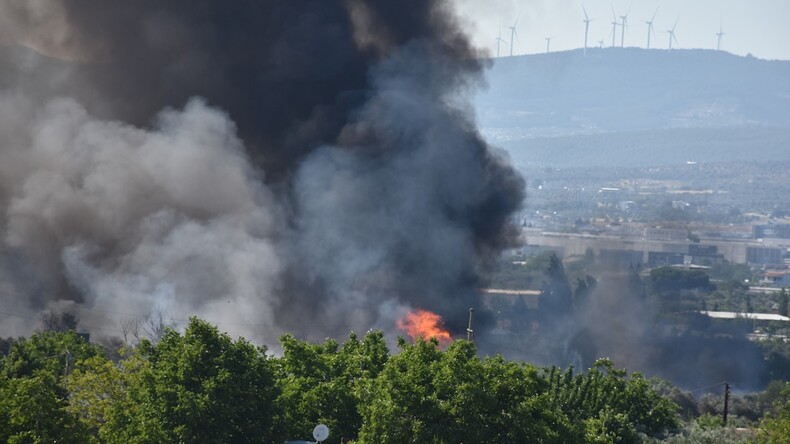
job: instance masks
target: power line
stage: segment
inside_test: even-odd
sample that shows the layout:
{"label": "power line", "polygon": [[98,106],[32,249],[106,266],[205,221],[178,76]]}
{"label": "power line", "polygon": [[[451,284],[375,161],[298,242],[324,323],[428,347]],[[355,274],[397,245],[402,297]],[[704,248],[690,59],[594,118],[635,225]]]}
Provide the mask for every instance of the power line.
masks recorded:
{"label": "power line", "polygon": [[724,381],[708,386],[699,388],[691,390],[686,391],[692,393],[709,389],[717,387],[722,385],[726,385],[729,384],[725,381]]}

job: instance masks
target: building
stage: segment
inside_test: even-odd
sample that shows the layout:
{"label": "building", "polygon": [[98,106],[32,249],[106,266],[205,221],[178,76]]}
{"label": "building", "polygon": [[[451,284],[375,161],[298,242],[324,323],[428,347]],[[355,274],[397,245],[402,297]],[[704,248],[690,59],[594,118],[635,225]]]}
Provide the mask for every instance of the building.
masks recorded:
{"label": "building", "polygon": [[764,224],[762,225],[757,225],[753,226],[753,237],[756,239],[775,238],[786,239],[790,239],[790,224]]}
{"label": "building", "polygon": [[651,241],[684,241],[688,240],[688,230],[663,228],[646,228],[644,231],[644,238]]}
{"label": "building", "polygon": [[781,248],[761,247],[747,247],[746,254],[747,258],[746,259],[749,264],[761,265],[778,264],[783,264],[783,252]]}

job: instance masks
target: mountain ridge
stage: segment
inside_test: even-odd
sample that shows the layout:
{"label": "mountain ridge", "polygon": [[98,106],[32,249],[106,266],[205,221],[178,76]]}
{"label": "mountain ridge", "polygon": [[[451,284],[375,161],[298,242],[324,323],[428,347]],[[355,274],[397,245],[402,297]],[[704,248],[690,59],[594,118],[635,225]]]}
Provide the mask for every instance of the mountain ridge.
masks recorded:
{"label": "mountain ridge", "polygon": [[[536,162],[562,164],[562,158],[589,158],[581,148],[573,149],[574,145],[589,145],[591,149],[600,151],[608,148],[601,140],[603,134],[622,133],[617,137],[620,148],[610,151],[615,165],[635,165],[634,161],[615,157],[624,154],[649,153],[656,163],[674,163],[696,158],[701,161],[722,160],[718,146],[726,152],[724,157],[734,161],[747,159],[743,150],[790,159],[790,61],[763,60],[710,50],[647,50],[639,48],[590,48],[586,57],[581,50],[495,59],[487,75],[488,87],[473,98],[481,131],[489,142],[506,149],[515,157],[533,154]],[[716,131],[725,129],[726,138],[716,137]],[[664,158],[654,151],[666,146]],[[626,145],[633,145],[632,153],[621,148]],[[690,135],[695,139],[691,143],[682,139]]]}

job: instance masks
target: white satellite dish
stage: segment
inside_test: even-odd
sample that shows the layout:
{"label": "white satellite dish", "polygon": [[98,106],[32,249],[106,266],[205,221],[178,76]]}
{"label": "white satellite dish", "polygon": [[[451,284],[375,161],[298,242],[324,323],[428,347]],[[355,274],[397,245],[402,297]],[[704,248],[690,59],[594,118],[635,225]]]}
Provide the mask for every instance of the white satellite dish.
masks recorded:
{"label": "white satellite dish", "polygon": [[319,424],[314,428],[313,433],[314,438],[317,442],[321,442],[327,439],[329,435],[329,430],[327,426],[323,424]]}

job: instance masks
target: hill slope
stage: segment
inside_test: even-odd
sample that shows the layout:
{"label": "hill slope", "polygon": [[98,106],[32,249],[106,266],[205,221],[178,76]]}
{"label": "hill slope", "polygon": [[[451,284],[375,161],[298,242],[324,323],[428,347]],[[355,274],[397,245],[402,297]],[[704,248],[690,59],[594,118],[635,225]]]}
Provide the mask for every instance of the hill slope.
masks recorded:
{"label": "hill slope", "polygon": [[[690,160],[739,160],[778,156],[790,161],[790,62],[761,60],[708,50],[646,50],[637,48],[591,49],[585,58],[581,50],[497,59],[488,73],[489,88],[476,96],[475,101],[480,125],[489,141],[505,148],[516,158],[532,156],[535,163],[563,163],[567,159],[573,163],[599,161],[606,154],[606,164],[635,165],[650,163],[672,163]],[[602,134],[619,133],[616,137]]]}

